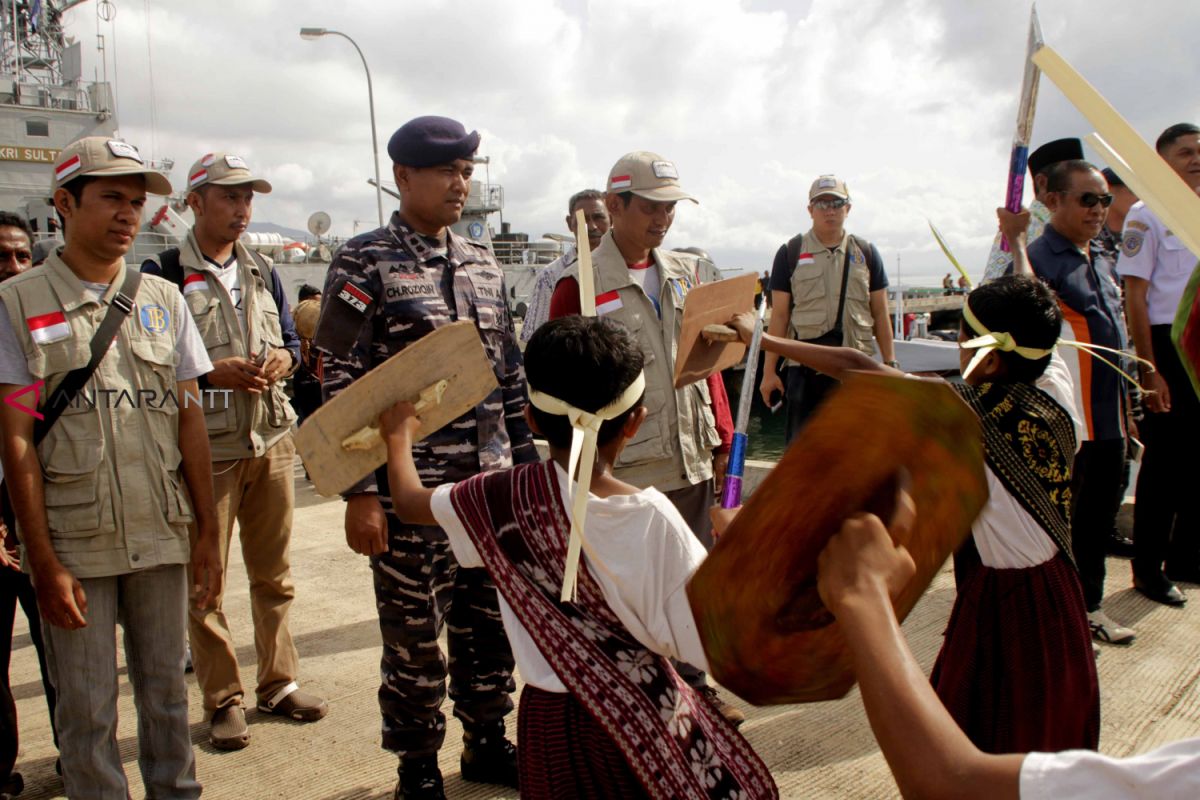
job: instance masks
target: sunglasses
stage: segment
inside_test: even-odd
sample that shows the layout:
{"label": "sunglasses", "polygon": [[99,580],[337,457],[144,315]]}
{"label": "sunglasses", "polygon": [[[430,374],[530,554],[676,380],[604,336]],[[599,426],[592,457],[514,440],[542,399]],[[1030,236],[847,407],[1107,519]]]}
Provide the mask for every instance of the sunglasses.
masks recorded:
{"label": "sunglasses", "polygon": [[1105,208],[1110,207],[1114,199],[1113,195],[1109,193],[1099,194],[1092,192],[1085,192],[1079,193],[1063,191],[1059,193],[1065,196],[1076,196],[1081,206],[1085,208],[1093,208],[1098,202]]}
{"label": "sunglasses", "polygon": [[812,206],[817,209],[822,210],[835,210],[840,209],[848,205],[848,200],[840,198],[834,198],[832,199],[819,199],[812,201]]}

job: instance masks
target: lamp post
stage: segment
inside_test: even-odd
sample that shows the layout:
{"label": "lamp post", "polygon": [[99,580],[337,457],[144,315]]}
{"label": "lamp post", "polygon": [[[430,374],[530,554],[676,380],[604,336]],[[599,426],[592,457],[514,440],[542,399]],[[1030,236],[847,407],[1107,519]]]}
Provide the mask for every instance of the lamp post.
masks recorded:
{"label": "lamp post", "polygon": [[322,28],[305,27],[300,29],[299,34],[302,39],[312,40],[329,35],[339,36],[349,41],[358,53],[363,65],[367,80],[370,115],[372,143],[372,152],[374,163],[378,218],[380,227],[384,227],[384,222],[377,139],[372,81],[366,59],[356,42],[348,35],[339,31]]}

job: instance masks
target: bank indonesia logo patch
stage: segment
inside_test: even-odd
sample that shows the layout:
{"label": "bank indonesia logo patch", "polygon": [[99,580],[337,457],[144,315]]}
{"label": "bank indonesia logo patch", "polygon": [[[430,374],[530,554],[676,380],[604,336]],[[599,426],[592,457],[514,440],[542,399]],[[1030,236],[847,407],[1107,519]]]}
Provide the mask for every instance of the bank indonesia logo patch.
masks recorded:
{"label": "bank indonesia logo patch", "polygon": [[162,306],[155,304],[141,306],[140,313],[140,319],[144,329],[149,333],[160,334],[164,332],[170,323],[169,313]]}

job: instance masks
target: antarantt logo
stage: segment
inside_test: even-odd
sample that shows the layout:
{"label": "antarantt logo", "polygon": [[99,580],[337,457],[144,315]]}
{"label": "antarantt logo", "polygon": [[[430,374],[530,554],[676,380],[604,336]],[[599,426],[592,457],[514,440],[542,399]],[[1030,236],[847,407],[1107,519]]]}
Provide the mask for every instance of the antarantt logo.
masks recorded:
{"label": "antarantt logo", "polygon": [[[158,392],[150,389],[127,390],[123,389],[101,389],[89,392],[81,391],[76,394],[67,407],[90,409],[100,407],[107,409],[132,408],[136,409],[147,408],[161,409],[169,405],[175,408],[197,407],[210,409],[227,408],[231,402],[232,389],[207,388],[178,395],[173,391]],[[43,420],[43,414],[38,410],[44,381],[40,380],[30,385],[22,387],[3,398],[5,403],[39,420]],[[32,405],[28,405],[18,399],[33,392]]]}
{"label": "antarantt logo", "polygon": [[[39,421],[43,419],[43,416],[37,409],[40,404],[40,391],[44,384],[44,380],[40,380],[32,384],[21,388],[4,397],[4,402],[9,405],[23,412],[32,416]],[[18,401],[18,399],[31,392],[35,395],[32,397],[33,404],[30,406]]]}

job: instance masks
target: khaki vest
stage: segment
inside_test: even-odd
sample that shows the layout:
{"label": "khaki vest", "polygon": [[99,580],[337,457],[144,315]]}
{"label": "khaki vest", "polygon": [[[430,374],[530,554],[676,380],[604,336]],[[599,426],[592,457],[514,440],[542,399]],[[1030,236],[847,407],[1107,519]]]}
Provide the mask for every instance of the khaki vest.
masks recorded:
{"label": "khaki vest", "polygon": [[[134,310],[123,323],[114,342],[74,403],[64,411],[37,449],[43,477],[46,515],[52,544],[62,564],[78,577],[104,577],[165,564],[187,563],[189,550],[187,524],[193,518],[182,478],[178,433],[178,399],[175,395],[177,289],[166,280],[143,275]],[[123,281],[127,267],[123,266],[101,301],[97,302],[55,251],[43,265],[4,282],[0,294],[34,380],[44,380],[41,404],[70,371],[90,361],[90,342]],[[32,337],[27,319],[62,312],[70,331],[41,344]]]}
{"label": "khaki vest", "polygon": [[[720,444],[706,381],[699,381],[677,390],[672,387],[678,336],[687,292],[698,283],[698,257],[656,249],[651,253],[660,273],[661,320],[642,288],[633,282],[623,257],[609,232],[592,254],[596,296],[616,291],[622,306],[605,315],[622,322],[637,337],[645,357],[646,392],[644,402],[649,414],[635,438],[628,442],[616,465],[615,476],[640,488],[652,486],[664,492],[687,487],[712,478],[712,449]],[[560,278],[578,278],[578,262],[568,267]]]}
{"label": "khaki vest", "polygon": [[[847,282],[845,305],[842,318],[843,344],[871,355],[875,353],[873,337],[873,319],[870,308],[869,273],[866,255],[853,238],[846,235],[836,249],[831,250],[819,242],[811,230],[801,238],[800,256],[793,272],[791,282],[792,306],[789,322],[789,336],[799,340],[815,339],[833,329],[839,303],[846,248],[850,247],[850,271]],[[797,365],[789,360],[788,365]]]}
{"label": "khaki vest", "polygon": [[[180,262],[185,283],[184,298],[212,362],[234,356],[246,358],[267,348],[283,348],[283,337],[278,309],[254,258],[240,242],[235,244],[247,331],[242,330],[231,295],[215,274],[215,269],[202,255],[192,231],[180,247]],[[213,462],[261,456],[289,432],[296,415],[279,380],[258,396],[243,391],[213,392],[204,409]],[[203,275],[203,282],[186,283],[192,275]]]}

